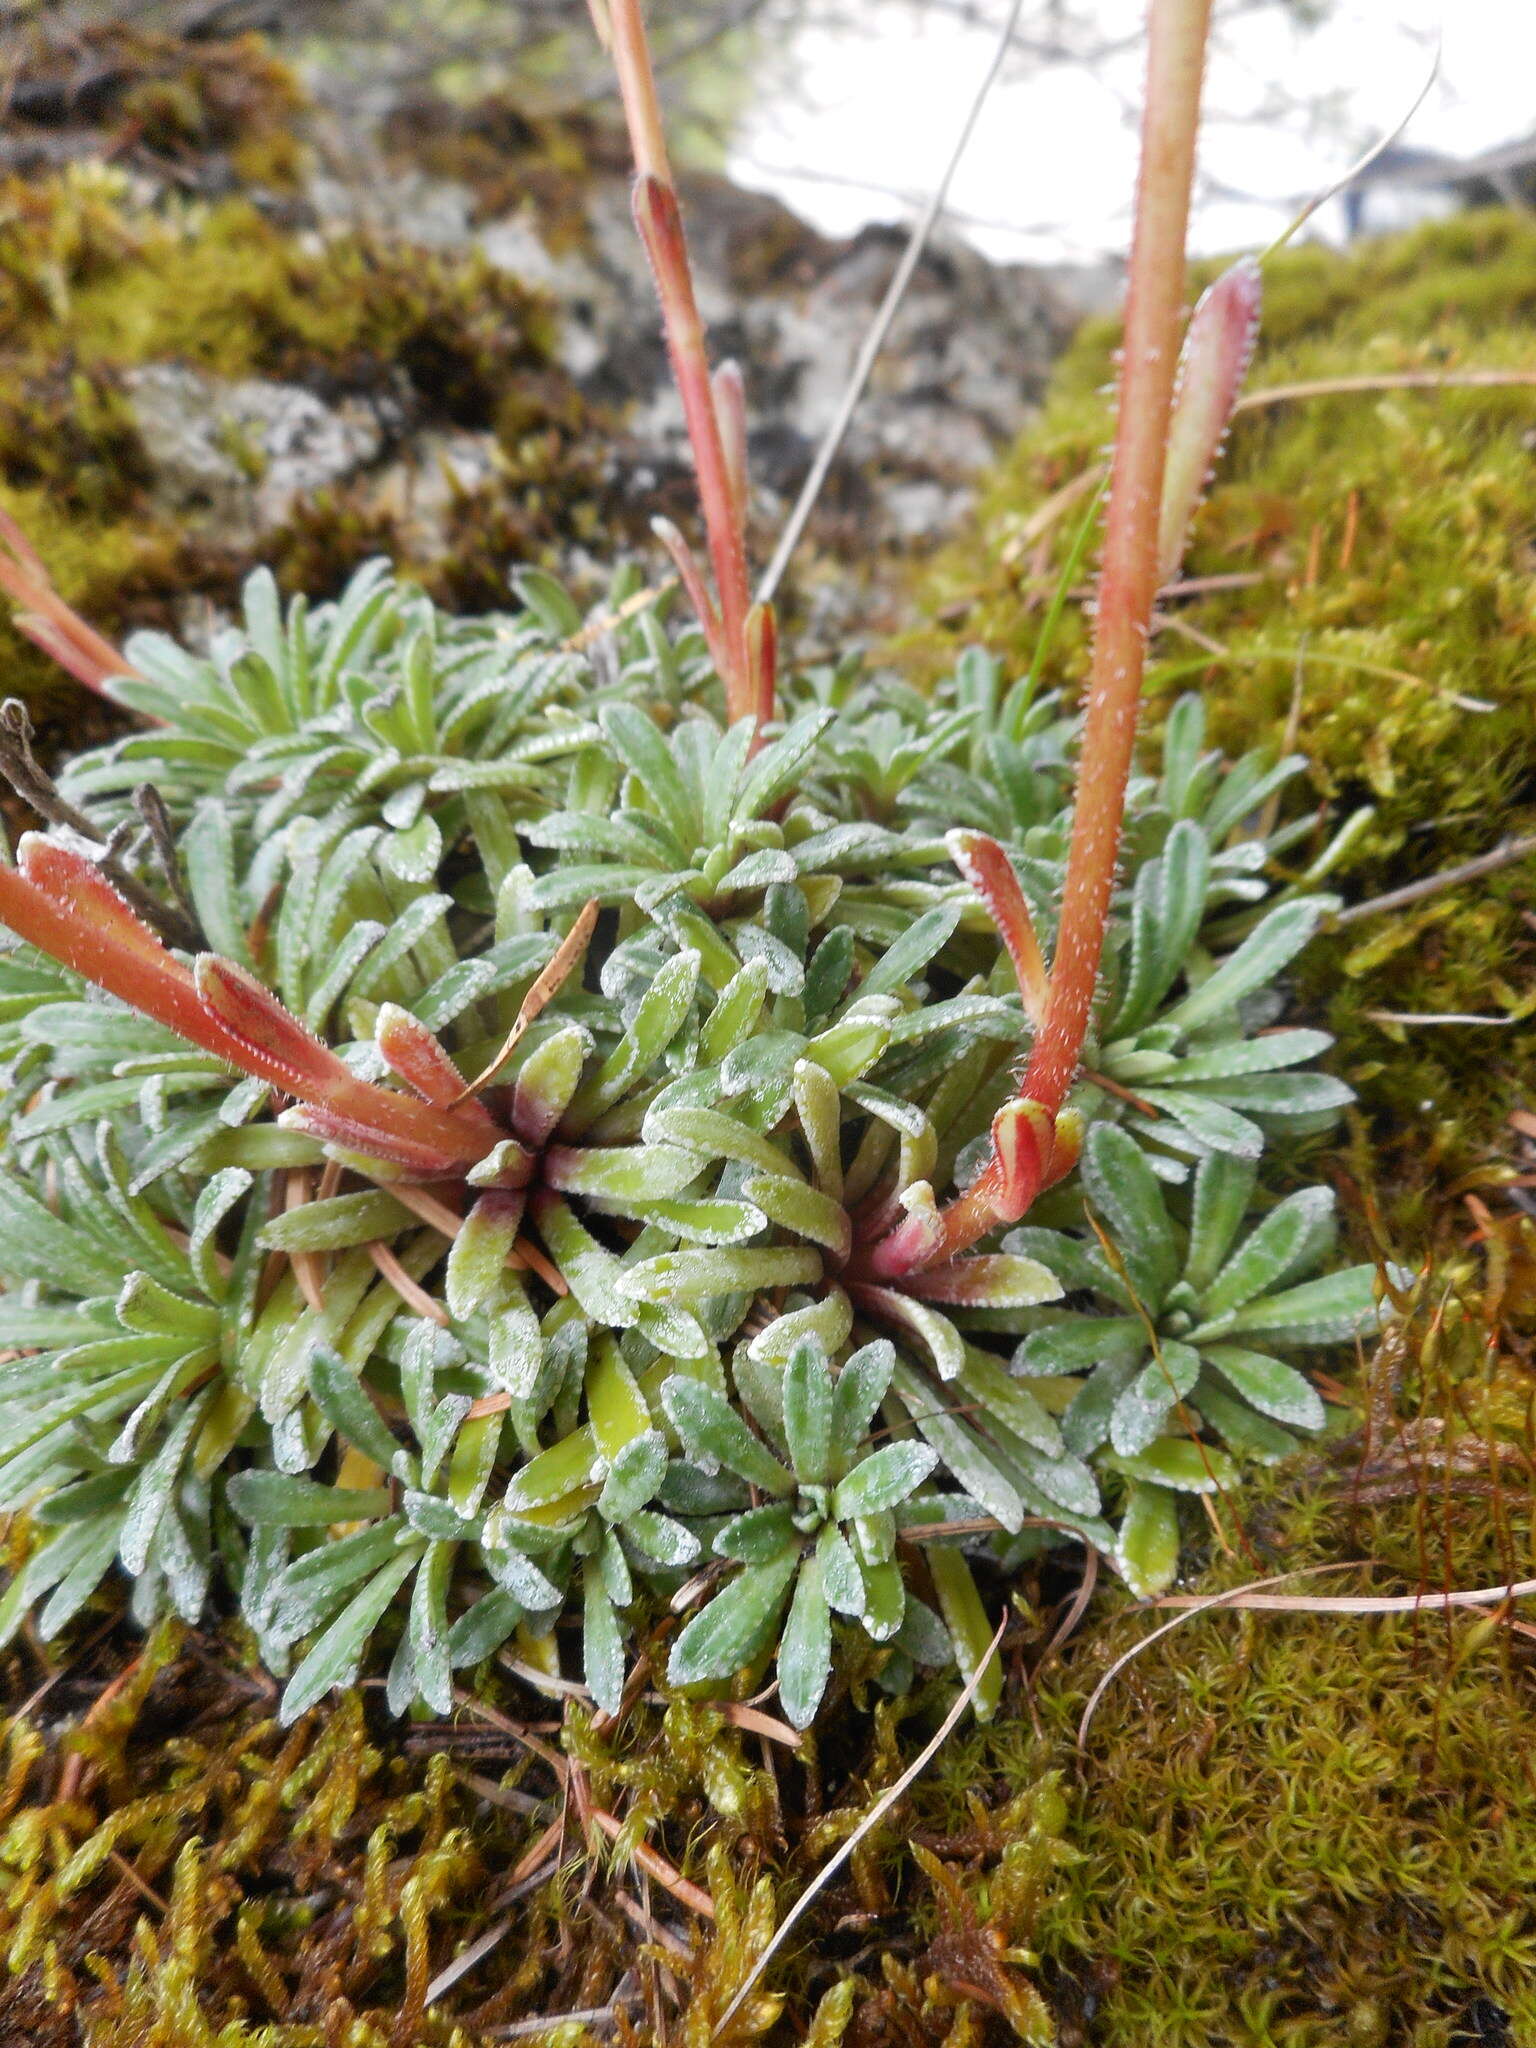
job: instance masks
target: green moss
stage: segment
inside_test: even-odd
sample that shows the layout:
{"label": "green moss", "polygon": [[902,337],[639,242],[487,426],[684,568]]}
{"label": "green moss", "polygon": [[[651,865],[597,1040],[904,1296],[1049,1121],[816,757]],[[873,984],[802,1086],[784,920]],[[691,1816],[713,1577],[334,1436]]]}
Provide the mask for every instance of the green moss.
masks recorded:
{"label": "green moss", "polygon": [[[589,536],[609,495],[601,477],[603,427],[553,361],[553,320],[546,302],[476,255],[452,257],[341,234],[323,242],[287,230],[248,198],[141,209],[120,173],[85,164],[50,180],[0,183],[0,487],[70,601],[110,635],[138,625],[167,625],[189,598],[228,603],[251,561],[218,534],[191,527],[156,505],[124,375],[140,364],[174,361],[218,377],[299,381],[320,392],[376,394],[417,424],[494,431],[500,458],[494,481],[449,506],[447,552],[423,559],[412,521],[360,490],[341,489],[304,506],[262,548],[287,588],[327,595],[370,553],[388,552],[440,594],[485,605],[503,597],[508,563],[548,556],[557,541]],[[53,666],[5,623],[0,630],[8,687],[46,714],[71,698]]]}
{"label": "green moss", "polygon": [[173,166],[179,180],[235,177],[281,190],[296,187],[306,152],[295,128],[305,97],[292,70],[255,34],[196,40],[140,28],[127,21],[56,26],[40,20],[15,55],[9,110],[17,137],[24,145],[30,128],[85,125],[93,151],[109,159],[141,162],[158,174]]}
{"label": "green moss", "polygon": [[[988,1727],[962,1729],[835,1879],[726,2033],[712,2033],[776,1923],[907,1763],[943,1700],[921,1696],[833,1716],[799,1757],[732,1726],[718,1708],[640,1699],[616,1728],[579,1711],[529,1729],[530,1694],[483,1671],[484,1709],[399,1742],[354,1694],[281,1735],[269,1685],[231,1653],[165,1629],[139,1653],[116,1638],[47,1673],[12,1652],[8,1695],[50,1689],[9,1724],[0,1758],[0,1942],[12,1973],[0,2009],[34,2041],[104,2048],[479,2047],[502,2022],[605,2005],[639,1956],[629,1915],[640,1899],[670,1931],[669,2038],[993,2048],[1017,2039],[1065,2048],[1423,2048],[1526,2040],[1536,2022],[1536,1776],[1528,1753],[1536,1657],[1493,1608],[1445,1616],[1224,1612],[1190,1617],[1113,1676],[1078,1751],[1075,1734],[1093,1688],[1154,1629],[1146,1612],[1100,1603],[1092,1627],[1023,1686],[1017,1661],[1008,1706]],[[1371,1369],[1355,1430],[1246,1495],[1244,1527],[1222,1506],[1195,1594],[1372,1557],[1377,1567],[1293,1579],[1287,1591],[1329,1594],[1501,1585],[1532,1574],[1536,1535],[1528,1467],[1531,1368],[1515,1356],[1489,1367],[1471,1267],[1464,1301]],[[579,1774],[584,1808],[623,1816],[613,1849],[584,1850],[572,1806],[557,1868],[520,1891],[529,1852],[561,1805],[545,1761],[553,1742]],[[1016,1632],[1025,1663],[1039,1656],[1060,1591],[1049,1564],[1017,1594]],[[678,1902],[628,1859],[639,1842],[712,1897],[713,1922]],[[499,1941],[426,2010],[425,1987],[469,1942],[506,1922]]]}
{"label": "green moss", "polygon": [[468,186],[475,195],[477,220],[487,220],[530,209],[548,246],[558,253],[584,243],[587,203],[594,177],[627,178],[630,170],[629,148],[621,125],[586,113],[540,114],[505,94],[487,93],[463,102],[432,92],[410,98],[392,111],[383,125],[384,146],[401,166]]}
{"label": "green moss", "polygon": [[[1158,1641],[1146,1613],[1101,1614],[1075,1654],[1033,1687],[1033,1714],[969,1733],[946,1750],[917,1805],[924,1824],[956,1834],[979,1800],[991,1808],[1053,1770],[1071,1787],[1064,1836],[1072,1851],[1047,1884],[1032,1938],[1063,2048],[1134,2042],[1153,2048],[1291,2048],[1526,2041],[1536,2026],[1536,1784],[1528,1740],[1536,1677],[1530,1644],[1489,1607],[1460,1615],[1218,1612],[1188,1618]],[[1430,1339],[1407,1375],[1396,1419],[1385,1391],[1392,1362],[1377,1362],[1374,1432],[1337,1440],[1329,1457],[1280,1470],[1246,1504],[1241,1534],[1227,1515],[1217,1556],[1189,1590],[1209,1596],[1266,1575],[1297,1574],[1282,1590],[1300,1597],[1502,1585],[1533,1574],[1533,1514],[1528,1478],[1530,1368],[1511,1362],[1487,1372],[1471,1321],[1447,1346]],[[1074,1740],[1090,1694],[1108,1679],[1080,1752]],[[1320,1568],[1373,1557],[1378,1566],[1308,1577]]]}
{"label": "green moss", "polygon": [[[1530,388],[1367,390],[1257,406],[1240,415],[1193,534],[1186,575],[1234,581],[1175,601],[1149,676],[1151,714],[1194,678],[1204,685],[1214,737],[1227,748],[1280,739],[1292,720],[1319,799],[1342,811],[1370,803],[1376,816],[1339,875],[1350,897],[1365,899],[1488,850],[1502,834],[1536,826],[1536,579],[1532,573]],[[1398,1026],[1371,1013],[1465,1013],[1515,1019],[1531,1014],[1536,953],[1528,863],[1397,917],[1380,917],[1312,950],[1303,982],[1342,1044],[1340,1060],[1374,1120],[1388,1180],[1410,1195],[1424,1188],[1430,1158],[1454,1176],[1497,1147],[1504,1112],[1536,1082],[1536,1036],[1519,1028]],[[1536,228],[1525,216],[1477,212],[1343,255],[1313,247],[1285,253],[1266,264],[1265,325],[1249,391],[1317,380],[1502,369],[1536,374],[1530,344]],[[1095,467],[1109,432],[1114,327],[1091,322],[1060,367],[1045,416],[1000,468],[972,531],[937,561],[923,594],[943,645],[975,636],[1027,656],[1079,509],[1040,509]],[[1087,660],[1082,618],[1070,618],[1051,655],[1052,676],[1076,687]],[[909,651],[918,665],[932,654],[933,627]]]}

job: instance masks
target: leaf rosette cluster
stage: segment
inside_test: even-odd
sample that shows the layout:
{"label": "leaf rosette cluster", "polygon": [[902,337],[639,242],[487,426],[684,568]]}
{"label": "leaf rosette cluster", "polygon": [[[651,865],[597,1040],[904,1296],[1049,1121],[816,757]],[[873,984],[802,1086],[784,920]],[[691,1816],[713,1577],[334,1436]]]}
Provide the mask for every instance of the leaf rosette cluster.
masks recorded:
{"label": "leaf rosette cluster", "polygon": [[[390,1703],[447,1708],[452,1674],[516,1638],[521,1659],[558,1669],[569,1611],[585,1685],[604,1708],[619,1704],[632,1641],[684,1614],[669,1650],[672,1682],[716,1690],[776,1664],[786,1712],[808,1721],[852,1632],[887,1685],[953,1659],[973,1671],[990,1637],[975,1568],[1049,1538],[1094,1544],[1142,1591],[1177,1570],[1179,1499],[1227,1483],[1230,1455],[1274,1457],[1323,1416],[1305,1372],[1270,1353],[1356,1340],[1388,1309],[1373,1268],[1305,1280],[1330,1249],[1331,1203],[1310,1189],[1270,1207],[1258,1170],[1267,1146],[1327,1128],[1348,1092],[1312,1067],[1324,1035],[1278,1025],[1285,970],[1332,900],[1316,892],[1338,843],[1296,866],[1309,826],[1268,823],[1296,761],[1225,763],[1205,751],[1195,699],[1170,718],[1159,767],[1135,778],[1101,995],[1074,1106],[1093,1117],[1086,1157],[1017,1233],[956,1257],[930,1251],[939,1201],[974,1173],[1035,1027],[1009,948],[951,846],[983,839],[1050,944],[1069,830],[1071,718],[977,653],[929,697],[846,665],[789,681],[769,731],[720,719],[720,682],[698,630],[670,631],[623,577],[590,623],[543,577],[523,577],[515,614],[454,620],[374,564],[331,606],[281,608],[264,574],[205,656],[141,637],[115,693],[156,725],[68,764],[59,792],[97,841],[66,825],[24,840],[0,909],[28,938],[0,958],[5,1158],[0,1184],[0,1500],[31,1512],[39,1537],[0,1618],[57,1633],[117,1566],[142,1619],[233,1595],[296,1713],[357,1671],[377,1630],[394,1640]],[[100,856],[199,941],[166,944],[123,901]],[[166,830],[134,840],[135,791],[158,791]]]}

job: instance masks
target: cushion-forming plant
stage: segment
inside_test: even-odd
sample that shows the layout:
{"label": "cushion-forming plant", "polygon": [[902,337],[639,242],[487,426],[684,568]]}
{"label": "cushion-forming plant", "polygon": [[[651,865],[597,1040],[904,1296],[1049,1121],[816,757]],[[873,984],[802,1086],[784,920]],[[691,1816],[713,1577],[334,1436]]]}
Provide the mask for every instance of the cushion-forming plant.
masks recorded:
{"label": "cushion-forming plant", "polygon": [[784,1712],[809,1723],[847,1642],[888,1687],[954,1660],[989,1713],[1001,1684],[978,1576],[1063,1538],[1096,1547],[1143,1593],[1176,1571],[1179,1498],[1224,1488],[1239,1456],[1277,1457],[1324,1418],[1310,1381],[1273,1351],[1352,1342],[1380,1324],[1392,1278],[1366,1266],[1311,1278],[1333,1241],[1329,1195],[1260,1191],[1265,1149],[1328,1128],[1348,1092],[1312,1066],[1326,1037],[1279,1023],[1283,972],[1326,910],[1327,849],[1285,880],[1276,862],[1313,828],[1273,823],[1294,760],[1221,762],[1204,750],[1198,699],[1174,708],[1156,761],[1130,766],[1142,642],[1239,385],[1257,308],[1257,271],[1238,265],[1196,310],[1173,400],[1183,232],[1206,8],[1154,0],[1144,168],[1092,687],[1083,719],[976,651],[928,695],[852,665],[779,676],[774,618],[746,584],[744,418],[736,373],[708,368],[635,0],[613,0],[610,27],[637,155],[637,222],[653,259],[699,472],[714,589],[679,532],[664,530],[694,620],[622,569],[592,616],[532,571],[507,615],[455,620],[373,563],[330,605],[282,604],[263,571],[204,655],[143,635],[119,655],[66,610],[22,537],[7,526],[0,575],[35,639],[146,725],[43,776],[14,707],[0,736],[6,773],[48,822],[0,872],[4,1170],[0,1175],[0,1506],[30,1510],[37,1541],[0,1604],[0,1627],[58,1632],[118,1567],[141,1620],[232,1594],[296,1714],[357,1672],[376,1631],[393,1640],[389,1703],[448,1710],[454,1673],[515,1640],[525,1664],[577,1670],[599,1707],[617,1710],[637,1635],[678,1686],[756,1685],[774,1654]]}

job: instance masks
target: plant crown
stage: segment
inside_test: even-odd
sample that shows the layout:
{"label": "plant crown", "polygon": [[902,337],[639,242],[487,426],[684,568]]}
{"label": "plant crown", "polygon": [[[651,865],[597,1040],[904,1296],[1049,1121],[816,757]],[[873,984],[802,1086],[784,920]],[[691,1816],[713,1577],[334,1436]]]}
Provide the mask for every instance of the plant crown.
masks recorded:
{"label": "plant crown", "polygon": [[[612,1712],[637,1635],[679,1686],[757,1685],[774,1653],[784,1711],[808,1723],[844,1644],[855,1670],[899,1689],[919,1666],[975,1669],[991,1636],[975,1574],[1065,1539],[1095,1546],[1144,1594],[1177,1570],[1180,1499],[1226,1486],[1237,1458],[1277,1459],[1324,1419],[1311,1382],[1283,1355],[1368,1334],[1387,1312],[1374,1267],[1328,1271],[1333,1198],[1310,1186],[1274,1204],[1257,1180],[1265,1148],[1327,1129],[1349,1092],[1314,1067],[1327,1037],[1280,1023],[1282,975],[1333,899],[1316,892],[1330,855],[1276,887],[1276,865],[1313,827],[1270,820],[1299,759],[1222,761],[1203,749],[1201,704],[1183,698],[1130,790],[1123,864],[1075,1112],[1092,1117],[1084,1157],[1015,1230],[967,1257],[922,1257],[939,1196],[974,1173],[1033,1036],[1029,990],[990,911],[1016,895],[1049,950],[1070,833],[1074,717],[976,651],[930,696],[847,664],[784,680],[776,724],[728,723],[705,637],[620,575],[593,621],[542,573],[521,575],[517,611],[454,619],[374,562],[330,605],[282,604],[264,571],[204,657],[142,634],[113,693],[154,725],[67,764],[55,824],[0,874],[5,919],[64,958],[15,940],[0,960],[6,1170],[0,1177],[0,1506],[31,1509],[40,1539],[0,1605],[0,1624],[61,1631],[116,1564],[132,1579],[134,1615],[202,1614],[216,1582],[235,1598],[294,1715],[357,1673],[376,1631],[394,1639],[389,1702],[448,1710],[454,1672],[501,1649],[555,1670],[562,1614],[579,1616],[581,1680]],[[146,901],[193,933],[185,953],[164,945],[101,874],[103,843]],[[135,792],[158,791],[159,831],[134,839]]]}

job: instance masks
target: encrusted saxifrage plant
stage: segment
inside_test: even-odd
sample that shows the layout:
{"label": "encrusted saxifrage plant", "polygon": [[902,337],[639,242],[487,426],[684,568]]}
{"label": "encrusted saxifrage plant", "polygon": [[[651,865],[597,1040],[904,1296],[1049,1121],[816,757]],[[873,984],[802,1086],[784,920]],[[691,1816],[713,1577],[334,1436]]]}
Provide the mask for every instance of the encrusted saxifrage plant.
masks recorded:
{"label": "encrusted saxifrage plant", "polygon": [[1131,775],[1130,731],[1147,617],[1217,445],[1252,333],[1253,272],[1232,272],[1196,313],[1170,439],[1173,344],[1204,10],[1157,0],[1144,176],[1093,690],[1084,721],[975,652],[929,696],[851,665],[777,679],[772,617],[746,601],[739,382],[707,368],[634,0],[616,0],[611,27],[640,164],[636,207],[657,274],[700,472],[715,592],[679,534],[666,535],[698,619],[679,625],[626,568],[589,619],[544,575],[520,574],[516,612],[454,620],[373,563],[333,605],[282,607],[265,572],[204,655],[143,634],[120,656],[71,619],[17,535],[0,571],[39,639],[149,725],[44,777],[12,712],[0,756],[47,824],[0,873],[4,1174],[0,1179],[0,1502],[31,1513],[37,1540],[0,1613],[56,1633],[119,1563],[140,1616],[201,1613],[216,1581],[233,1592],[295,1714],[356,1672],[377,1629],[394,1636],[389,1701],[447,1710],[453,1673],[516,1638],[523,1663],[558,1670],[569,1609],[591,1697],[617,1708],[633,1634],[674,1628],[666,1667],[676,1685],[754,1684],[776,1646],[784,1711],[808,1722],[833,1676],[840,1630],[887,1686],[955,1658],[989,1713],[1000,1685],[974,1565],[1066,1536],[1098,1547],[1142,1591],[1177,1568],[1179,1498],[1226,1484],[1232,1454],[1272,1456],[1321,1417],[1310,1383],[1269,1349],[1354,1338],[1380,1322],[1386,1281],[1366,1266],[1293,1286],[1328,1250],[1328,1201],[1310,1190],[1272,1207],[1256,1172],[1269,1141],[1326,1128],[1348,1091],[1309,1069],[1323,1034],[1276,1027],[1279,977],[1323,914],[1328,850],[1278,888],[1274,860],[1311,829],[1268,821],[1296,761],[1223,763],[1205,751],[1198,700],[1175,707],[1157,764]]}

